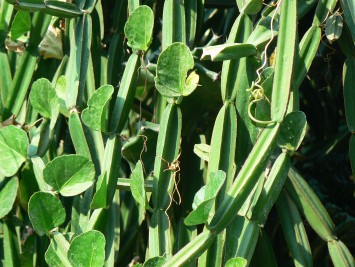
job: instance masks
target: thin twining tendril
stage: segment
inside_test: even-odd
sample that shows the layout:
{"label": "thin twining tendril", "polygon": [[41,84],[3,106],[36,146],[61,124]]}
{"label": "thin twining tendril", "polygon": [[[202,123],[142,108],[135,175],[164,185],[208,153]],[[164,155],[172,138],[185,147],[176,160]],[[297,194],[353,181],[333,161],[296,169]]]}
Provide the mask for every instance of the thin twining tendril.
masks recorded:
{"label": "thin twining tendril", "polygon": [[263,99],[267,101],[271,105],[270,101],[265,94],[263,88],[260,84],[262,79],[261,75],[261,71],[264,69],[267,64],[268,59],[267,52],[268,48],[273,41],[275,37],[274,30],[274,21],[279,8],[280,7],[283,0],[281,0],[277,2],[276,7],[272,16],[270,26],[271,33],[271,37],[270,39],[266,45],[263,52],[264,56],[264,60],[262,65],[256,70],[257,76],[257,78],[255,82],[253,82],[251,88],[246,90],[251,93],[250,99],[251,98],[252,99],[249,104],[248,109],[248,115],[250,119],[256,123],[261,124],[268,124],[274,121],[262,121],[257,119],[252,115],[251,110],[252,106],[259,101]]}

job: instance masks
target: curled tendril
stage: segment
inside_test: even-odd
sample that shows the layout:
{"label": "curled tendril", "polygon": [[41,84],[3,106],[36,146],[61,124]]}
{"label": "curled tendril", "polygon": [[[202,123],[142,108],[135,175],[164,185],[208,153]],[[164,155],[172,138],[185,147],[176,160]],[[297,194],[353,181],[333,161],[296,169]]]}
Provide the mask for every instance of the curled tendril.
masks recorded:
{"label": "curled tendril", "polygon": [[253,116],[251,112],[251,108],[254,104],[261,100],[265,100],[270,104],[271,104],[270,100],[267,97],[264,92],[263,88],[260,84],[262,79],[261,75],[261,71],[263,70],[267,63],[268,58],[267,55],[267,50],[269,46],[272,42],[275,36],[274,33],[274,29],[273,24],[278,11],[281,4],[283,0],[280,0],[273,4],[273,6],[277,6],[276,7],[272,16],[270,28],[271,30],[271,38],[266,45],[264,49],[264,60],[262,65],[256,70],[257,76],[256,82],[252,82],[251,88],[246,90],[251,93],[250,98],[251,100],[248,107],[248,115],[250,119],[256,123],[265,125],[273,122],[275,122],[271,120],[269,121],[262,121],[257,119]]}
{"label": "curled tendril", "polygon": [[256,123],[265,125],[270,123],[274,121],[263,121],[259,120],[252,115],[251,110],[251,109],[253,105],[261,100],[265,100],[270,104],[271,104],[269,99],[268,98],[264,93],[264,91],[263,87],[258,84],[253,82],[251,88],[246,90],[251,93],[250,98],[252,99],[249,104],[248,107],[248,115],[250,119]]}

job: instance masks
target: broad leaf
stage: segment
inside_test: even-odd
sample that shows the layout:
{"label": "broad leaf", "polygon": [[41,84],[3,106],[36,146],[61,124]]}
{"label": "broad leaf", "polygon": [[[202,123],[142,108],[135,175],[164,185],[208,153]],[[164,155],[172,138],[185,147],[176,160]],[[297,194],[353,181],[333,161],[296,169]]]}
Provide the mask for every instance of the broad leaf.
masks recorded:
{"label": "broad leaf", "polygon": [[192,93],[196,88],[198,84],[198,75],[194,72],[191,73],[189,77],[187,77],[188,71],[194,67],[194,61],[191,53],[189,49],[185,44],[179,43],[174,43],[167,47],[160,55],[158,59],[157,68],[157,75],[155,81],[156,87],[160,94],[166,97],[173,98],[177,98],[182,96],[186,96]]}
{"label": "broad leaf", "polygon": [[58,98],[54,89],[50,81],[44,78],[41,78],[34,82],[32,86],[30,94],[30,98],[31,104],[36,111],[38,112],[45,118],[51,119],[51,127],[53,130],[59,111],[59,105]]}
{"label": "broad leaf", "polygon": [[298,111],[294,111],[296,112],[289,113],[284,119],[282,123],[280,132],[279,137],[278,144],[281,148],[286,150],[293,151],[297,150],[302,141],[304,136],[305,136],[307,123],[305,113]]}
{"label": "broad leaf", "polygon": [[44,192],[37,192],[30,198],[28,210],[29,216],[34,229],[39,235],[43,235],[47,233],[56,227],[62,224],[65,220],[66,215],[65,210],[62,205],[59,199],[50,193]]}
{"label": "broad leaf", "polygon": [[0,173],[7,177],[13,176],[18,170],[22,164],[26,161],[27,157],[27,151],[29,144],[28,138],[26,132],[12,125],[5,127],[0,130]]}
{"label": "broad leaf", "polygon": [[114,90],[113,86],[109,85],[104,85],[97,89],[90,98],[87,103],[88,107],[82,111],[82,120],[87,126],[93,130],[107,132],[108,118],[108,105]]}
{"label": "broad leaf", "polygon": [[52,161],[47,164],[43,172],[44,179],[53,189],[59,193],[64,196],[72,196],[77,195],[83,192],[89,188],[93,183],[95,176],[95,171],[93,163],[85,157],[80,155],[65,155],[56,158]]}
{"label": "broad leaf", "polygon": [[124,28],[124,32],[128,40],[127,45],[136,50],[141,50],[146,51],[149,47],[152,41],[152,36],[154,24],[154,14],[150,7],[143,5],[135,9],[130,15],[126,23]]}
{"label": "broad leaf", "polygon": [[17,193],[19,186],[19,182],[17,177],[12,177],[14,178],[5,178],[0,184],[0,204],[1,202],[0,209],[0,219],[1,219],[7,215],[11,210],[16,199]]}
{"label": "broad leaf", "polygon": [[206,222],[208,219],[209,214],[213,206],[215,199],[225,180],[226,176],[225,172],[219,170],[219,171],[211,173],[208,183],[197,192],[194,199],[193,206],[193,210],[186,218],[184,222],[188,226],[200,224]]}
{"label": "broad leaf", "polygon": [[68,252],[68,258],[70,262],[74,266],[81,266],[90,267],[103,266],[105,259],[105,239],[104,235],[100,232],[95,230],[92,230],[79,235],[73,239],[70,245]]}
{"label": "broad leaf", "polygon": [[16,14],[12,24],[10,32],[12,41],[13,40],[16,40],[27,32],[30,31],[31,27],[31,20],[30,13],[27,11],[19,10]]}

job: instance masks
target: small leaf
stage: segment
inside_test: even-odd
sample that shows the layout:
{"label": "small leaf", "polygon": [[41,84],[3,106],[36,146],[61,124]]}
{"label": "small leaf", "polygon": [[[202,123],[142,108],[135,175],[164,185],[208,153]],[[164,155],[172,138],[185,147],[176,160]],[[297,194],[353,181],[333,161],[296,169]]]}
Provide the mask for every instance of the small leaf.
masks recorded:
{"label": "small leaf", "polygon": [[57,81],[55,88],[56,93],[58,98],[60,113],[67,117],[71,116],[70,115],[70,113],[68,109],[67,110],[66,99],[66,93],[67,89],[66,84],[66,78],[63,74]]}
{"label": "small leaf", "polygon": [[30,31],[31,27],[31,20],[30,13],[27,11],[19,10],[16,14],[12,24],[10,32],[11,38],[12,40],[16,40],[27,32]]}
{"label": "small leaf", "polygon": [[225,172],[219,170],[219,171],[211,173],[208,183],[197,192],[194,199],[193,206],[194,210],[187,216],[184,222],[187,226],[195,225],[203,223],[207,221],[210,212],[213,206],[215,199],[225,180],[226,176]]}
{"label": "small leaf", "polygon": [[133,170],[131,175],[130,178],[130,185],[132,194],[137,203],[145,208],[146,200],[145,190],[144,185],[144,176],[143,167],[141,161],[139,160],[136,165],[135,169]]}
{"label": "small leaf", "polygon": [[59,113],[59,105],[58,98],[54,89],[50,81],[44,78],[41,78],[34,82],[31,89],[30,96],[30,100],[32,105],[34,109],[38,112],[44,117],[52,120],[51,123],[51,129],[53,129],[56,119]]}
{"label": "small leaf", "polygon": [[246,267],[248,264],[247,260],[243,258],[239,257],[235,258],[232,258],[227,261],[225,265],[225,267]]}
{"label": "small leaf", "polygon": [[278,144],[280,148],[288,150],[293,152],[293,151],[297,150],[302,141],[304,136],[306,132],[306,127],[307,123],[305,113],[298,111],[294,111],[296,112],[289,113],[284,119],[282,123],[280,132],[279,137]]}
{"label": "small leaf", "polygon": [[152,36],[154,24],[154,14],[150,7],[143,5],[135,9],[130,15],[126,23],[124,28],[124,32],[128,40],[127,45],[131,47],[132,49],[146,51],[149,47],[152,41]]}
{"label": "small leaf", "polygon": [[343,19],[341,15],[337,12],[336,13],[328,17],[326,21],[325,32],[327,38],[330,43],[332,43],[336,41],[340,36],[342,32],[343,24]]}
{"label": "small leaf", "polygon": [[263,0],[244,0],[243,3],[244,1],[243,7],[243,11],[245,14],[252,15],[256,14],[262,9],[263,5]]}
{"label": "small leaf", "polygon": [[155,257],[154,257],[147,260],[143,265],[143,267],[159,267],[163,266],[163,265],[166,261],[167,260],[163,257],[159,256]]}
{"label": "small leaf", "polygon": [[83,192],[89,188],[93,183],[95,176],[95,171],[93,163],[85,157],[80,155],[65,155],[56,158],[47,164],[43,172],[44,179],[48,184],[52,186],[54,190],[58,192],[64,196],[72,196],[77,195]]}
{"label": "small leaf", "polygon": [[79,235],[73,239],[70,245],[68,252],[68,258],[70,262],[73,266],[79,266],[92,267],[103,266],[105,259],[105,239],[104,235],[100,232],[95,230],[92,230]]}
{"label": "small leaf", "polygon": [[160,55],[158,59],[157,68],[157,75],[155,79],[156,87],[160,94],[166,97],[173,98],[177,98],[182,96],[186,96],[192,93],[196,89],[198,80],[198,76],[196,73],[192,72],[188,79],[187,76],[188,71],[194,67],[194,61],[191,53],[189,49],[185,44],[179,43],[174,43],[167,47]]}
{"label": "small leaf", "polygon": [[205,144],[195,144],[194,147],[194,153],[203,160],[205,160],[207,162],[209,161],[210,147],[209,145]]}
{"label": "small leaf", "polygon": [[107,205],[107,173],[105,170],[105,172],[101,174],[98,178],[96,185],[96,191],[90,205],[90,209],[94,209],[105,208]]}
{"label": "small leaf", "polygon": [[30,220],[36,232],[41,236],[50,231],[64,222],[66,217],[65,210],[62,205],[59,199],[50,193],[44,192],[37,192],[30,198],[28,210]]}
{"label": "small leaf", "polygon": [[28,138],[26,132],[12,125],[5,127],[0,130],[0,173],[7,177],[13,176],[18,170],[22,164],[26,161],[27,157],[27,151],[29,144]]}
{"label": "small leaf", "polygon": [[4,218],[11,210],[16,199],[17,193],[19,186],[19,182],[17,177],[14,177],[10,178],[5,178],[0,184],[0,204],[1,202],[0,209],[0,219]]}
{"label": "small leaf", "polygon": [[190,95],[196,88],[198,85],[199,80],[199,76],[200,75],[196,74],[196,70],[192,71],[186,80],[186,90],[185,90],[183,95],[186,96]]}
{"label": "small leaf", "polygon": [[97,89],[92,95],[88,101],[88,107],[82,111],[82,120],[87,126],[93,130],[107,132],[108,118],[108,105],[114,90],[113,86],[109,85],[104,85]]}
{"label": "small leaf", "polygon": [[44,37],[39,45],[39,49],[40,55],[42,55],[44,59],[53,58],[55,58],[60,60],[64,57],[63,56],[62,31],[58,28],[52,26],[54,25],[50,25]]}
{"label": "small leaf", "polygon": [[53,234],[50,244],[47,249],[45,253],[45,260],[48,265],[52,267],[72,267],[67,257],[67,253],[69,248],[69,243],[65,236],[58,232],[54,231]]}
{"label": "small leaf", "polygon": [[258,51],[254,45],[250,44],[236,43],[232,43],[234,44],[226,44],[204,47],[203,50],[203,54],[202,52],[201,60],[207,60],[218,61],[229,60],[238,59],[242,57],[246,57],[254,54]]}

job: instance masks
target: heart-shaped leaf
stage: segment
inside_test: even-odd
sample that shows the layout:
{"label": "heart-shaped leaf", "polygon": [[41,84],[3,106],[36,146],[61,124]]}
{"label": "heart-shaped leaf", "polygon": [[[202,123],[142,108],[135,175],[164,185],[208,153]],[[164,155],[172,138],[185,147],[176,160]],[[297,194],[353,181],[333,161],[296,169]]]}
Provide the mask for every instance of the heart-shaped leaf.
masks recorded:
{"label": "heart-shaped leaf", "polygon": [[52,161],[47,164],[43,172],[44,179],[53,189],[59,193],[64,196],[72,196],[77,195],[83,192],[89,188],[93,183],[95,176],[95,171],[93,163],[85,157],[80,155],[65,155],[56,158]]}
{"label": "heart-shaped leaf", "polygon": [[19,186],[19,182],[17,177],[12,177],[14,178],[5,178],[0,184],[0,204],[1,202],[0,209],[0,219],[1,219],[7,215],[11,210],[16,199],[17,193]]}
{"label": "heart-shaped leaf", "polygon": [[59,199],[50,193],[44,192],[38,192],[31,196],[28,209],[29,217],[34,228],[37,233],[42,236],[61,224],[65,221],[66,214],[64,209]]}
{"label": "heart-shaped leaf", "polygon": [[225,172],[219,170],[219,171],[211,173],[209,179],[208,183],[199,190],[196,194],[193,203],[193,211],[188,215],[184,221],[185,225],[189,225],[188,226],[200,224],[206,222],[208,219],[209,214],[213,206],[215,199],[225,180],[226,176]]}
{"label": "heart-shaped leaf", "polygon": [[92,230],[79,235],[73,239],[70,245],[68,252],[68,258],[70,262],[74,266],[81,266],[90,267],[103,266],[105,259],[105,239],[104,235],[100,232],[95,230]]}
{"label": "heart-shaped leaf", "polygon": [[29,144],[28,138],[26,132],[12,125],[5,127],[0,130],[0,173],[7,177],[13,176],[18,170],[22,164],[26,161],[27,155],[27,151]]}
{"label": "heart-shaped leaf", "polygon": [[87,126],[93,130],[107,132],[108,118],[108,105],[114,90],[113,86],[109,85],[104,85],[97,89],[92,95],[88,101],[88,107],[82,111],[82,120]]}
{"label": "heart-shaped leaf", "polygon": [[132,49],[146,51],[149,47],[152,41],[152,36],[154,24],[154,14],[150,7],[146,6],[147,5],[142,5],[135,9],[130,15],[126,23],[124,28],[124,32],[128,40],[127,45],[131,47]]}
{"label": "heart-shaped leaf", "polygon": [[185,44],[179,43],[174,43],[167,47],[160,55],[158,59],[157,68],[157,75],[155,79],[156,87],[160,94],[166,97],[171,98],[177,98],[182,96],[186,96],[192,93],[196,88],[198,84],[199,76],[193,71],[188,78],[187,75],[188,71],[194,67],[194,61],[191,53],[189,49]]}

